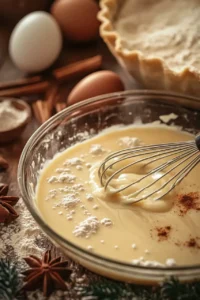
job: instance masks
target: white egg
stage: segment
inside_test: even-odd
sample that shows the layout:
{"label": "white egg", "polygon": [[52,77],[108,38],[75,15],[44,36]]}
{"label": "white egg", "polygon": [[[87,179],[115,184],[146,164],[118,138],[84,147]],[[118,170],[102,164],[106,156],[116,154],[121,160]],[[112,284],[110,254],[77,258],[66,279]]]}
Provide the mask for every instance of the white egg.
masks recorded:
{"label": "white egg", "polygon": [[9,43],[9,52],[11,57],[13,61],[19,69],[28,73],[38,72],[44,70],[50,66],[57,58],[61,50],[62,46],[62,36],[61,31],[58,25],[53,17],[49,14],[45,12],[39,11],[29,14],[20,20],[18,24],[15,27],[11,35]]}

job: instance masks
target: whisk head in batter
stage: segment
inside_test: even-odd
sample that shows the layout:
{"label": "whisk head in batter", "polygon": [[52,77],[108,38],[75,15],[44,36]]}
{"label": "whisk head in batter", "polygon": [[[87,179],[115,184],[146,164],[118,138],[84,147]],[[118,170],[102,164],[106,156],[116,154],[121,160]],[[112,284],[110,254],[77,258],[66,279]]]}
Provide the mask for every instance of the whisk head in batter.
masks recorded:
{"label": "whisk head in batter", "polygon": [[[192,141],[163,144],[150,145],[124,149],[113,153],[106,157],[100,166],[98,173],[101,185],[107,190],[112,193],[122,193],[129,190],[125,203],[135,203],[146,199],[150,197],[154,197],[154,200],[159,200],[171,192],[192,170],[200,161],[200,134]],[[139,177],[131,181],[131,173],[137,173],[138,171]],[[129,182],[123,181],[124,177],[124,174],[130,174]],[[122,185],[117,185],[115,182],[121,178]],[[136,188],[135,192],[133,189],[134,185]]]}

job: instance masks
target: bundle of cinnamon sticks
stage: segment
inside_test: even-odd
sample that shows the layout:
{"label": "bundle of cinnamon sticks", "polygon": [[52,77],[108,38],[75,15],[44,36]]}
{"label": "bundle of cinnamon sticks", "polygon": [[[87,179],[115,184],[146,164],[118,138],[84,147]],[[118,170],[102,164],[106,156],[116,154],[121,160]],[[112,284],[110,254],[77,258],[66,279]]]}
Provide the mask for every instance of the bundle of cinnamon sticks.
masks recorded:
{"label": "bundle of cinnamon sticks", "polygon": [[49,119],[52,115],[54,111],[58,112],[64,109],[67,105],[67,103],[61,99],[60,88],[63,82],[69,81],[78,77],[84,76],[92,72],[97,70],[101,67],[102,61],[102,56],[98,55],[93,57],[76,62],[54,70],[50,74],[49,78],[45,78],[41,76],[35,76],[26,78],[3,83],[0,83],[0,97],[15,97],[31,95],[36,95],[43,94],[44,99],[40,99],[36,101],[32,104],[33,112],[35,117],[40,124],[44,122]]}

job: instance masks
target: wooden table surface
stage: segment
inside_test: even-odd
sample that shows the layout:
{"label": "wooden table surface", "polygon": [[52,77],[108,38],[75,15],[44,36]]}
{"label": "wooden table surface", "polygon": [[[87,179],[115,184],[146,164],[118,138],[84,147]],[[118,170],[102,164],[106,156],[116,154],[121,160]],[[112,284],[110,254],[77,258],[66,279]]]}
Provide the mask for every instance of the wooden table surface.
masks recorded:
{"label": "wooden table surface", "polygon": [[[60,66],[86,58],[100,53],[103,57],[103,64],[102,68],[105,69],[111,70],[119,74],[124,82],[127,89],[131,89],[136,88],[136,84],[122,69],[118,64],[107,48],[103,42],[99,37],[99,40],[86,45],[79,45],[75,46],[65,43],[64,48],[59,60],[56,64],[56,66]],[[10,184],[10,194],[20,195],[17,184],[17,170],[19,158],[25,144],[28,139],[31,135],[38,127],[37,121],[32,118],[32,120],[21,137],[21,138],[11,143],[3,145],[0,145],[0,155],[3,155],[9,162],[9,169],[5,172],[0,174],[0,182],[2,182]],[[23,78],[25,75],[16,68],[9,57],[8,50],[8,46],[9,36],[11,31],[7,28],[2,26],[0,29],[0,82],[21,78]],[[64,84],[65,94],[68,94],[71,89],[76,83],[75,81]],[[29,102],[33,99],[26,97],[25,99]],[[37,95],[40,97],[43,95]],[[34,97],[37,99],[37,96]]]}

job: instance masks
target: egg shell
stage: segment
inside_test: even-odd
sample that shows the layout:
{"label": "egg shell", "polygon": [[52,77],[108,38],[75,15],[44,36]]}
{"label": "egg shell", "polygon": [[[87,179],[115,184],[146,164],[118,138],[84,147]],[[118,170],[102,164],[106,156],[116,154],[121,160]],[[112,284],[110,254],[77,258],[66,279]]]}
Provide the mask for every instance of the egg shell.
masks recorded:
{"label": "egg shell", "polygon": [[93,0],[58,0],[54,2],[51,8],[51,12],[57,21],[61,28],[63,32],[65,37],[70,40],[76,42],[86,42],[97,38],[99,31],[99,22],[97,19],[97,14],[99,9],[97,3]]}
{"label": "egg shell", "polygon": [[89,98],[96,96],[119,91],[123,91],[124,89],[124,85],[119,76],[115,73],[111,71],[99,71],[91,74],[82,79],[72,90],[68,97],[68,104],[70,105]]}
{"label": "egg shell", "polygon": [[45,12],[40,11],[29,14],[22,19],[20,21],[15,27],[11,35],[9,43],[9,52],[11,57],[13,61],[19,69],[28,73],[32,73],[37,72],[44,70],[54,63],[58,56],[62,48],[62,34],[60,29],[57,23],[51,15]]}

